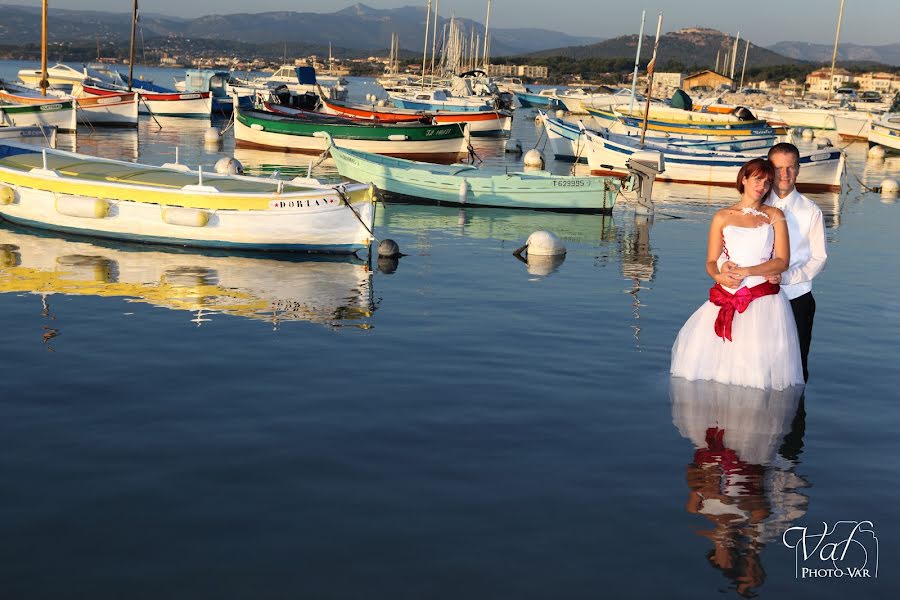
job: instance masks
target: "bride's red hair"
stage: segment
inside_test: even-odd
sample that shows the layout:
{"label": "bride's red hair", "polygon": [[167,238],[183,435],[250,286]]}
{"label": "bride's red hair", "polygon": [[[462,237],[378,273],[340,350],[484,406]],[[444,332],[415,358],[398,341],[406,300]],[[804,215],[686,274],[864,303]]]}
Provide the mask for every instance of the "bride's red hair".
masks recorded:
{"label": "bride's red hair", "polygon": [[771,162],[764,158],[754,158],[743,165],[738,173],[736,181],[736,186],[739,193],[743,194],[744,190],[743,180],[748,177],[754,177],[761,173],[763,174],[770,184],[774,181],[775,172]]}

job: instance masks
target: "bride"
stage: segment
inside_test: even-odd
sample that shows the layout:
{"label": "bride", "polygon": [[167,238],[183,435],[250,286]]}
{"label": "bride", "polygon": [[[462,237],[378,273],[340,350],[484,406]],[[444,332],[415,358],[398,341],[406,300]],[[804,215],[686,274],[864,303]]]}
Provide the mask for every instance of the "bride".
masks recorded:
{"label": "bride", "polygon": [[[766,277],[778,275],[787,269],[790,256],[787,224],[782,210],[763,204],[774,177],[773,166],[762,157],[747,162],[737,175],[737,189],[742,194],[736,205],[716,211],[710,227],[706,271],[716,283],[710,290],[710,299],[691,316],[679,332],[672,349],[671,374],[690,380],[711,380],[723,383],[758,388],[782,389],[803,383],[798,337],[789,302],[777,284],[770,283]],[[720,273],[721,257],[738,266],[727,274]]]}

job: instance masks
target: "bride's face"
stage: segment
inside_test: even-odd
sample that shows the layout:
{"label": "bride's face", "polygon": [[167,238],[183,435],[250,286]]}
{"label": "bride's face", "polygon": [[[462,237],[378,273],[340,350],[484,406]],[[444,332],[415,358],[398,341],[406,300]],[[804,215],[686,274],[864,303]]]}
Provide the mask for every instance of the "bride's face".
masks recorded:
{"label": "bride's face", "polygon": [[762,172],[743,178],[744,193],[755,201],[762,199],[768,192],[771,186],[771,182]]}

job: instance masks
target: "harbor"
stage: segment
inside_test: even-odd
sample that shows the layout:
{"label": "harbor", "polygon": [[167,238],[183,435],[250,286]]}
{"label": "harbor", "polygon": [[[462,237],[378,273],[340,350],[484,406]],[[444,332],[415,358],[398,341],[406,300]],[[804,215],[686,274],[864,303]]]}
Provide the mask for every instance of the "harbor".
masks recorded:
{"label": "harbor", "polygon": [[[211,113],[209,119],[140,115],[134,127],[77,126],[77,133],[55,132],[58,153],[20,150],[0,157],[0,169],[18,165],[15,198],[0,221],[0,300],[6,355],[0,375],[0,474],[8,489],[0,501],[4,592],[12,597],[360,598],[554,597],[831,599],[896,597],[900,579],[890,567],[900,529],[894,518],[900,468],[887,458],[897,453],[897,378],[891,361],[900,335],[900,283],[895,276],[900,207],[890,182],[900,179],[900,154],[870,152],[868,142],[796,131],[780,131],[811,161],[834,160],[821,188],[805,194],[823,211],[828,265],[815,282],[817,309],[807,385],[801,396],[741,387],[739,391],[672,382],[669,352],[681,324],[708,295],[707,234],[713,214],[739,198],[725,175],[682,184],[672,171],[653,182],[650,211],[628,181],[628,167],[583,153],[578,129],[600,127],[589,114],[517,105],[506,133],[466,137],[457,157],[413,174],[391,173],[426,167],[347,146],[331,157],[321,151],[341,139],[313,133],[307,153],[240,143],[236,130],[241,117]],[[238,222],[232,244],[194,243],[210,225],[313,192],[345,209],[348,249],[278,247],[240,247],[251,227]],[[831,581],[800,578],[787,530],[850,519],[873,522],[882,557],[876,577]],[[153,229],[139,224],[146,240],[78,231],[65,223],[10,222],[25,206],[23,176],[44,201],[41,178],[53,180],[52,194],[78,196],[92,222],[152,204]],[[506,199],[466,172],[474,169],[519,182],[597,182],[598,205],[544,206],[548,193],[528,206],[505,207]],[[775,133],[751,139],[654,141],[650,130],[646,148],[657,145],[667,162],[711,152],[765,152]],[[374,77],[346,76],[346,104],[382,110],[387,94]],[[514,254],[536,231],[552,232],[567,251],[553,256]],[[134,79],[166,83],[184,77],[185,69],[135,66]],[[166,208],[185,218],[194,239],[168,238]],[[32,61],[0,61],[0,80],[13,81]],[[549,125],[558,118],[574,138],[573,146],[554,145]],[[400,124],[383,139],[408,145],[417,136]],[[529,151],[539,151],[545,170],[526,169]],[[729,431],[725,447],[708,437],[716,427]],[[394,240],[401,253],[378,255],[384,240]],[[58,198],[45,212],[66,216]],[[289,235],[321,235],[322,225]]]}

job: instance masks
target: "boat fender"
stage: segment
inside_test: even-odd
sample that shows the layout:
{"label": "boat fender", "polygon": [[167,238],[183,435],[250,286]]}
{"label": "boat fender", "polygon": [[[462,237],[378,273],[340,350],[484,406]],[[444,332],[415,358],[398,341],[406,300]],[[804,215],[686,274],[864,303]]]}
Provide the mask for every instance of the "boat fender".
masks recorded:
{"label": "boat fender", "polygon": [[69,195],[61,195],[56,197],[55,204],[55,208],[58,213],[68,216],[83,218],[101,219],[107,217],[109,210],[109,203],[106,199],[100,198]]}
{"label": "boat fender", "polygon": [[400,134],[392,134],[394,135],[389,135],[388,138],[391,141],[403,141],[408,140],[408,136]]}
{"label": "boat fender", "polygon": [[4,185],[0,185],[0,205],[7,205],[12,204],[15,200],[15,190],[11,187]]}
{"label": "boat fender", "polygon": [[192,208],[176,207],[168,207],[162,210],[162,218],[167,224],[192,227],[202,227],[207,225],[209,220],[209,213],[204,210]]}
{"label": "boat fender", "polygon": [[460,183],[458,195],[458,200],[460,204],[466,204],[469,190],[469,186],[467,181],[464,178]]}

